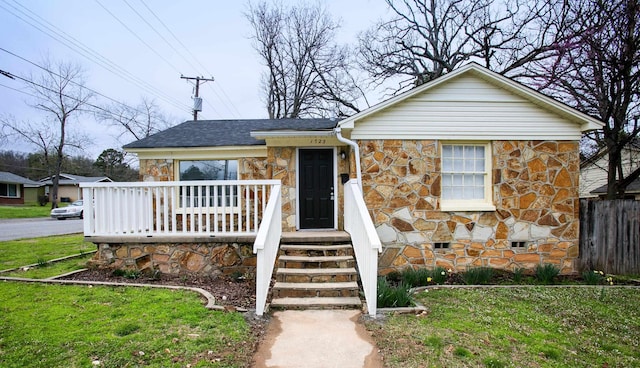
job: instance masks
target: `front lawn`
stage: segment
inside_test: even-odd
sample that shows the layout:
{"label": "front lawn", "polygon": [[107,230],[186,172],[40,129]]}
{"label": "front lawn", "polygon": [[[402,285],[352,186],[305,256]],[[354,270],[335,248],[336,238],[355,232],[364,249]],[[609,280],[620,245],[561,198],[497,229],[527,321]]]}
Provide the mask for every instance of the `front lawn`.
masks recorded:
{"label": "front lawn", "polygon": [[50,203],[44,206],[40,206],[36,204],[32,205],[25,205],[19,206],[0,206],[0,219],[24,218],[28,218],[49,217],[50,215],[51,207]]}
{"label": "front lawn", "polygon": [[367,327],[372,331],[378,347],[382,352],[386,367],[625,367],[640,366],[640,291],[636,288],[603,287],[580,288],[544,288],[442,289],[419,293],[415,296],[429,311],[419,315],[400,315],[390,316],[382,322],[368,322]]}
{"label": "front lawn", "polygon": [[41,238],[25,239],[0,242],[0,270],[10,269],[27,265],[42,263],[54,259],[95,250],[95,244],[83,242],[83,235],[65,235],[61,236],[53,236]]}
{"label": "front lawn", "polygon": [[249,367],[256,340],[241,314],[206,310],[198,293],[193,292],[139,288],[31,284],[0,281],[0,367],[186,367]]}

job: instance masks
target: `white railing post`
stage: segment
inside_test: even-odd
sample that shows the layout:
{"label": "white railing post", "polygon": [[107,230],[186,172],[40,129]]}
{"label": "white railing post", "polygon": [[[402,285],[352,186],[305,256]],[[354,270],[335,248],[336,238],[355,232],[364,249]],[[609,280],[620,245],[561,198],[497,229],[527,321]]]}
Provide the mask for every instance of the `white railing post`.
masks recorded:
{"label": "white railing post", "polygon": [[265,312],[266,302],[268,292],[279,246],[280,239],[282,231],[281,226],[282,211],[281,208],[281,184],[272,185],[271,191],[256,237],[253,251],[257,256],[256,279],[256,315],[262,316]]}
{"label": "white railing post", "polygon": [[[268,187],[281,183],[277,180],[231,180],[225,181],[140,182],[81,183],[85,202],[85,215],[87,219],[84,223],[85,236],[134,236],[138,237],[198,235],[202,236],[225,235],[257,235],[259,223],[266,206],[265,197],[261,198],[256,194],[252,197],[242,194],[252,186],[266,192]],[[248,226],[249,218],[254,220],[253,226]],[[242,211],[246,211],[246,223],[245,225]]]}
{"label": "white railing post", "polygon": [[378,255],[382,250],[382,246],[374,225],[370,217],[357,181],[358,180],[352,179],[344,186],[344,225],[345,229],[351,236],[361,281],[363,286],[368,312],[370,316],[375,317],[377,312],[377,288],[378,266]]}

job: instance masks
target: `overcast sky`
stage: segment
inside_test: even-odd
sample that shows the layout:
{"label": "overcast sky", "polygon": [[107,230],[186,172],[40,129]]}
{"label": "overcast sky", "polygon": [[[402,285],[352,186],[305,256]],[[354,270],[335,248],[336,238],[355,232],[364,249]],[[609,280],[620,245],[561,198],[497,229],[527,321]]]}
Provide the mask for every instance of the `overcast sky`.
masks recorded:
{"label": "overcast sky", "polygon": [[[86,86],[105,96],[135,106],[144,97],[154,99],[164,112],[179,122],[191,119],[193,86],[179,75],[212,77],[216,80],[200,86],[200,94],[204,101],[200,119],[267,118],[260,88],[260,76],[264,69],[252,45],[250,27],[244,15],[248,5],[247,1],[221,0],[183,1],[165,0],[0,0],[0,69],[19,76],[40,72],[31,62],[38,64],[48,55],[50,59],[77,62],[86,70]],[[383,0],[326,0],[321,2],[342,25],[338,38],[339,42],[354,43],[358,33],[388,14]],[[27,103],[34,98],[18,91],[27,91],[23,83],[0,75],[0,115],[11,114],[19,120],[37,120],[42,118]],[[130,142],[118,142],[114,139],[115,131],[93,120],[92,116],[83,116],[77,126],[93,138],[94,144],[81,154],[94,159],[105,149],[117,147]],[[34,149],[17,142],[0,143],[0,149],[30,152]],[[101,105],[109,101],[99,96],[92,104]],[[113,72],[101,66],[97,59],[110,64]],[[82,56],[89,51],[90,57]]]}

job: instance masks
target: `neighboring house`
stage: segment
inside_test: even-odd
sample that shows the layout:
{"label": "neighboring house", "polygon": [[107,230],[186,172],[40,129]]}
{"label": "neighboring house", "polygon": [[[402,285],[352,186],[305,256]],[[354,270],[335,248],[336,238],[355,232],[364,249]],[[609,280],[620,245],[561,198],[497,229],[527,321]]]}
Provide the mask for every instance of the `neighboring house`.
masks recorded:
{"label": "neighboring house", "polygon": [[[607,150],[603,148],[592,156],[581,162],[580,177],[580,198],[597,198],[606,195],[608,171],[608,157]],[[631,173],[635,168],[640,167],[640,142],[634,140],[622,150],[622,170],[625,177]],[[628,188],[628,194],[636,195],[638,191],[637,184],[632,183]]]}
{"label": "neighboring house", "polygon": [[[86,177],[84,176],[61,173],[58,185],[58,199],[62,202],[73,202],[82,198],[82,192],[80,188],[80,183],[89,183],[112,182],[112,180],[106,176],[98,177]],[[49,177],[38,180],[45,188],[45,195],[50,197],[51,189],[53,185],[52,177]]]}
{"label": "neighboring house", "polygon": [[[541,263],[555,263],[565,274],[577,271],[579,219],[579,142],[582,132],[601,128],[601,122],[505,77],[473,63],[343,120],[317,119],[190,121],[125,146],[125,150],[138,155],[142,180],[149,183],[204,179],[229,180],[274,179],[281,181],[281,231],[290,232],[313,229],[344,230],[344,183],[351,178],[360,179],[364,200],[383,246],[377,271],[382,274],[408,267],[443,267],[464,272],[468,267],[483,266],[512,270],[520,268],[531,269]],[[198,188],[179,189],[185,216],[203,203],[192,199]],[[233,209],[241,191],[217,193],[215,201]],[[168,192],[154,192],[156,197],[169,197]],[[194,229],[194,220],[189,220],[182,225]],[[157,202],[153,207],[157,213],[165,203]],[[146,265],[155,257],[144,259]],[[152,224],[138,227],[148,229]]]}
{"label": "neighboring house", "polygon": [[[625,199],[629,199],[640,200],[640,179],[636,179],[636,180],[632,182],[626,187],[625,192]],[[606,198],[608,185],[606,184],[598,188],[597,188],[590,192],[591,198],[595,197],[602,198],[602,199]]]}
{"label": "neighboring house", "polygon": [[39,190],[43,185],[40,183],[9,172],[0,172],[0,204],[15,205],[20,205],[31,202],[37,202]]}

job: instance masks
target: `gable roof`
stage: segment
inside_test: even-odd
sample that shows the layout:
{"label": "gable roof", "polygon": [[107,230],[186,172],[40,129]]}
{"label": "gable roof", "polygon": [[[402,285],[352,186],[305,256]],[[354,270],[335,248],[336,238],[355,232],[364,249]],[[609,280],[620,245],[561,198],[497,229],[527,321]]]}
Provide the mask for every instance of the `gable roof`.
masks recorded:
{"label": "gable roof", "polygon": [[472,62],[462,67],[422,85],[378,104],[370,108],[353,115],[339,122],[337,126],[347,129],[353,129],[356,121],[363,119],[404,101],[419,94],[426,92],[463,75],[473,75],[497,87],[519,96],[544,109],[554,113],[574,123],[579,124],[582,131],[600,129],[604,124],[600,121],[569,106],[502,75],[491,71],[474,62]]}
{"label": "gable roof", "polygon": [[[89,177],[77,175],[68,174],[64,173],[60,173],[59,185],[73,185],[84,182],[88,183],[105,182],[112,182],[112,180],[106,176],[96,177]],[[40,183],[46,184],[48,185],[52,185],[52,176],[40,179]]]}
{"label": "gable roof", "polygon": [[0,171],[0,182],[4,183],[15,184],[19,184],[31,186],[39,186],[42,184],[40,183],[21,176],[8,172]]}
{"label": "gable roof", "polygon": [[240,119],[238,120],[208,120],[188,121],[145,138],[125,145],[123,149],[133,151],[137,149],[156,148],[182,148],[236,146],[247,146],[264,145],[265,141],[251,137],[251,131],[293,130],[298,131],[332,129],[336,126],[337,121],[333,119]]}
{"label": "gable roof", "polygon": [[[625,190],[626,195],[627,194],[636,194],[640,193],[640,178],[639,178],[630,183]],[[608,183],[604,185],[595,189],[590,192],[592,194],[599,195],[603,195],[607,194],[608,187]]]}

